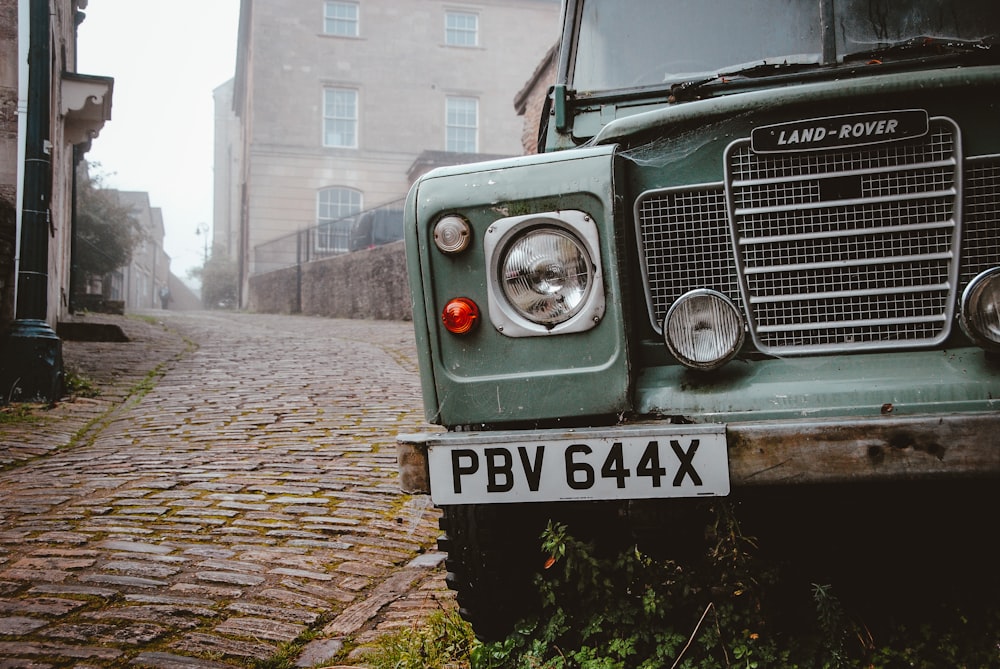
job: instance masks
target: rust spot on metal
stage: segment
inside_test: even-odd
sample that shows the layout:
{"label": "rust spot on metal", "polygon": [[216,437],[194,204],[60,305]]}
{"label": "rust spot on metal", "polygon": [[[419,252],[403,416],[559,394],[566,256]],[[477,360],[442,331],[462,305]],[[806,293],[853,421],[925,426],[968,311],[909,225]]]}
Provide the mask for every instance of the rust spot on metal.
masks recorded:
{"label": "rust spot on metal", "polygon": [[932,441],[923,441],[917,436],[911,434],[899,432],[894,434],[889,437],[888,444],[891,448],[898,450],[910,449],[916,452],[926,453],[939,460],[943,460],[947,449],[939,443]]}
{"label": "rust spot on metal", "polygon": [[869,460],[875,465],[879,465],[883,463],[885,459],[885,453],[881,446],[873,445],[868,447],[867,455]]}
{"label": "rust spot on metal", "polygon": [[894,408],[892,403],[886,403],[881,406],[881,415],[888,415],[893,412]]}

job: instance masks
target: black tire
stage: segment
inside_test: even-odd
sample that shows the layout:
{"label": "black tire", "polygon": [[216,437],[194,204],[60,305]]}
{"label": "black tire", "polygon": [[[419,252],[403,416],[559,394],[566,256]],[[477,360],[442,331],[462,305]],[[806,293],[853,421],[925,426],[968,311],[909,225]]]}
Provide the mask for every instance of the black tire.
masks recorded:
{"label": "black tire", "polygon": [[592,540],[608,549],[622,546],[624,527],[616,505],[583,502],[560,504],[512,504],[444,506],[440,524],[445,534],[439,538],[439,547],[446,552],[447,585],[456,592],[461,615],[472,624],[477,637],[485,641],[498,641],[507,637],[518,621],[529,619],[540,611],[541,603],[534,582],[547,557],[541,551],[541,535],[550,520],[566,523],[572,536],[584,540]]}
{"label": "black tire", "polygon": [[538,611],[538,597],[533,585],[534,574],[541,569],[543,560],[540,537],[547,519],[538,512],[538,506],[512,505],[499,505],[464,505],[443,507],[440,526],[444,533],[438,540],[439,547],[446,552],[447,584],[457,595],[460,613],[472,625],[477,637],[485,641],[502,640],[512,631],[516,622]]}

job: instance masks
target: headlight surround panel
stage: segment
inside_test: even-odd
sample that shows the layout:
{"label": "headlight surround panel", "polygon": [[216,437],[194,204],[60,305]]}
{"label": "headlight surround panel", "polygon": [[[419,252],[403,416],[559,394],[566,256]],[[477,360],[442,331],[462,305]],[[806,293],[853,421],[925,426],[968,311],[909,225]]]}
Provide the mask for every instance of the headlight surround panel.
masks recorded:
{"label": "headlight surround panel", "polygon": [[591,216],[580,210],[564,210],[502,218],[490,225],[484,236],[483,247],[487,265],[488,315],[497,332],[509,337],[529,337],[582,332],[592,329],[599,323],[605,312],[605,297],[597,226]]}
{"label": "headlight surround panel", "polygon": [[[408,196],[407,259],[426,420],[448,426],[495,425],[563,421],[587,415],[609,421],[629,409],[630,370],[620,275],[611,269],[621,266],[620,212],[612,188],[619,177],[614,146],[601,146],[482,163],[438,168],[419,178]],[[486,251],[487,230],[501,221],[513,224],[519,216],[559,218],[565,231],[578,230],[569,211],[586,212],[599,232],[575,233],[590,256],[599,282],[592,282],[589,295],[607,307],[591,311],[590,323],[583,325],[585,310],[552,328],[522,326],[534,336],[508,337],[512,325],[499,332],[490,319],[489,307],[492,300],[491,254]],[[460,296],[479,304],[482,323],[464,337],[446,331],[440,315],[445,304]],[[467,248],[458,253],[445,253],[437,247],[433,236],[435,225],[450,214],[467,220],[471,232]],[[553,337],[574,324],[584,331]]]}

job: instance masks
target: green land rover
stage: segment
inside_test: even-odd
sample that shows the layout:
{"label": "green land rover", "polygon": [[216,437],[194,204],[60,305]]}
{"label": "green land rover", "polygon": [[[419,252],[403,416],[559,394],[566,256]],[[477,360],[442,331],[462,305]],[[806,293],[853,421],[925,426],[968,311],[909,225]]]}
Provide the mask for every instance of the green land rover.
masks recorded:
{"label": "green land rover", "polygon": [[1000,5],[996,0],[566,0],[557,75],[541,119],[538,155],[433,170],[413,185],[405,210],[406,247],[426,418],[448,429],[399,439],[400,482],[404,491],[429,494],[441,511],[450,580],[465,614],[483,636],[500,636],[521,613],[538,557],[538,535],[549,518],[574,519],[593,535],[670,536],[672,519],[694,499],[779,488],[788,507],[800,488],[918,484],[931,497],[940,482],[994,481],[1000,471],[1000,128]]}

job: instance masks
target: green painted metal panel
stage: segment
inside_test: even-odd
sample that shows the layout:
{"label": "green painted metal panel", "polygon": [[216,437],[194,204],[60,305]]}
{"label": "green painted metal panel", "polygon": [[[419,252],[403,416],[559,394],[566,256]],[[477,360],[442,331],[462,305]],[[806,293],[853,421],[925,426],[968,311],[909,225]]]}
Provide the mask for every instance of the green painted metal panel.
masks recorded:
{"label": "green painted metal panel", "polygon": [[[621,225],[614,198],[614,147],[601,148],[439,169],[423,177],[411,191],[406,213],[408,264],[414,300],[426,414],[431,421],[449,425],[501,424],[613,414],[628,410],[628,368],[621,288],[616,269],[622,262],[618,251]],[[587,332],[514,338],[500,333],[488,322],[487,261],[483,251],[483,239],[489,226],[501,218],[569,209],[587,212],[598,224],[607,309],[600,323]],[[470,222],[474,241],[464,253],[452,256],[437,251],[432,240],[433,225],[445,214],[458,214]],[[439,314],[449,298],[470,297],[481,308],[481,324],[468,336],[454,336],[443,329]]]}
{"label": "green painted metal panel", "polygon": [[640,414],[679,416],[698,422],[720,422],[854,416],[905,415],[1000,410],[1000,362],[976,347],[955,349],[736,361],[710,374],[692,371],[677,365],[649,367],[639,374],[636,386],[636,409]]}

